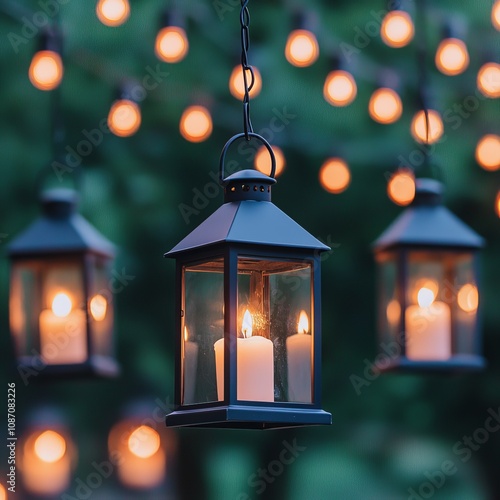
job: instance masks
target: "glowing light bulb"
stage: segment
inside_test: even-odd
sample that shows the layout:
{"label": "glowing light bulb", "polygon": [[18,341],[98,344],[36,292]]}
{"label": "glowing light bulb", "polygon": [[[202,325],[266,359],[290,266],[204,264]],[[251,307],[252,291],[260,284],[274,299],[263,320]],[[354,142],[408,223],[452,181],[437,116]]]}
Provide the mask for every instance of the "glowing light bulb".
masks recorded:
{"label": "glowing light bulb", "polygon": [[96,7],[96,14],[98,18],[105,26],[116,27],[124,23],[129,18],[130,12],[130,6],[128,0],[99,0]]}
{"label": "glowing light bulb", "polygon": [[414,27],[413,22],[409,14],[403,11],[394,10],[388,13],[383,19],[380,32],[381,37],[384,43],[389,46],[395,48],[400,48],[406,46],[413,39],[414,33]]}
{"label": "glowing light bulb", "polygon": [[329,73],[325,81],[323,92],[325,100],[333,106],[345,106],[351,103],[355,99],[357,92],[357,88],[356,83],[353,77],[349,72],[341,70],[336,70]]}
{"label": "glowing light bulb", "polygon": [[415,196],[415,180],[413,174],[407,170],[400,170],[395,172],[389,181],[387,188],[387,192],[390,199],[396,204],[401,206],[405,206],[411,203]]}
{"label": "glowing light bulb", "polygon": [[180,133],[188,141],[196,143],[205,141],[211,134],[213,129],[212,119],[209,110],[202,106],[189,106],[182,114],[180,122]]}
{"label": "glowing light bulb", "polygon": [[496,215],[500,218],[500,191],[498,191],[495,201],[495,211]]}
{"label": "glowing light bulb", "polygon": [[490,62],[483,65],[480,69],[477,76],[477,86],[481,93],[487,97],[494,98],[500,97],[500,64],[492,62]]}
{"label": "glowing light bulb", "polygon": [[72,309],[72,302],[69,296],[65,293],[61,292],[56,294],[52,302],[52,310],[55,316],[60,317],[65,317],[69,315]]}
{"label": "glowing light bulb", "polygon": [[298,328],[298,333],[301,334],[307,334],[309,331],[309,319],[307,313],[303,310],[302,309],[299,315]]}
{"label": "glowing light bulb", "polygon": [[455,38],[448,38],[441,41],[436,52],[435,61],[437,67],[444,75],[455,76],[465,71],[469,64],[469,56],[467,47],[463,41]]}
{"label": "glowing light bulb", "polygon": [[[242,100],[244,96],[244,88],[243,73],[241,65],[237,65],[233,70],[230,77],[229,82],[229,88],[232,95],[237,99]],[[262,86],[262,79],[259,70],[253,65],[254,79],[254,84],[252,88],[249,93],[250,97],[254,98],[260,93]],[[250,85],[251,81],[251,76],[249,71],[247,69],[247,84]]]}
{"label": "glowing light bulb", "polygon": [[330,158],[325,161],[320,169],[319,178],[321,186],[327,191],[334,194],[338,194],[346,190],[350,183],[351,177],[349,168],[346,162],[340,158]]}
{"label": "glowing light bulb", "polygon": [[61,459],[64,455],[66,451],[66,442],[64,438],[56,432],[51,430],[47,430],[40,434],[34,443],[34,451],[39,459],[47,463],[53,463]]}
{"label": "glowing light bulb", "polygon": [[401,117],[403,109],[402,102],[397,92],[389,88],[378,88],[372,95],[369,102],[369,113],[372,119],[383,124],[389,124],[395,122]]}
{"label": "glowing light bulb", "polygon": [[474,312],[477,310],[479,302],[479,296],[477,287],[471,284],[464,284],[460,289],[457,295],[457,302],[460,308],[464,311],[469,313]]}
{"label": "glowing light bulb", "polygon": [[[256,169],[266,175],[270,175],[271,171],[271,159],[268,151],[265,146],[261,146],[257,151],[254,160],[254,164]],[[282,174],[285,168],[286,164],[286,160],[282,149],[277,146],[273,145],[272,146],[276,162],[275,178]]]}
{"label": "glowing light bulb", "polygon": [[418,111],[414,116],[411,123],[411,134],[417,142],[428,144],[434,143],[440,139],[444,131],[443,123],[440,115],[437,111],[430,109],[428,112],[428,128],[424,110]]}
{"label": "glowing light bulb", "polygon": [[37,88],[41,90],[48,91],[55,89],[61,82],[64,72],[62,60],[59,54],[53,51],[47,50],[37,52],[33,57],[29,69],[29,78],[32,84]]}
{"label": "glowing light bulb", "polygon": [[319,55],[319,46],[316,38],[314,34],[307,30],[299,29],[291,32],[287,40],[285,51],[286,58],[290,64],[299,67],[306,67],[312,65],[317,59]]}
{"label": "glowing light bulb", "polygon": [[244,314],[242,324],[242,333],[244,338],[248,338],[252,336],[253,324],[253,318],[251,314],[248,309],[246,309]]}
{"label": "glowing light bulb", "polygon": [[500,169],[500,136],[492,134],[488,134],[481,138],[476,146],[475,155],[476,160],[479,165],[486,170],[493,171]]}
{"label": "glowing light bulb", "polygon": [[189,48],[189,42],[185,31],[183,28],[174,26],[167,26],[160,30],[157,35],[155,45],[155,53],[158,58],[168,63],[176,63],[184,59],[188,52]]}
{"label": "glowing light bulb", "polygon": [[500,31],[500,0],[496,0],[492,8],[491,16],[491,20],[493,25],[496,30]]}
{"label": "glowing light bulb", "polygon": [[136,133],[140,127],[141,123],[141,112],[137,103],[127,99],[121,99],[114,102],[111,107],[108,116],[108,126],[112,133],[120,137],[127,137]]}
{"label": "glowing light bulb", "polygon": [[107,310],[107,300],[103,295],[97,294],[91,299],[90,304],[90,310],[91,314],[96,321],[101,321],[105,318]]}
{"label": "glowing light bulb", "polygon": [[145,459],[154,455],[160,449],[160,437],[157,431],[150,427],[145,425],[141,425],[130,434],[128,441],[128,447],[131,453],[141,458]]}

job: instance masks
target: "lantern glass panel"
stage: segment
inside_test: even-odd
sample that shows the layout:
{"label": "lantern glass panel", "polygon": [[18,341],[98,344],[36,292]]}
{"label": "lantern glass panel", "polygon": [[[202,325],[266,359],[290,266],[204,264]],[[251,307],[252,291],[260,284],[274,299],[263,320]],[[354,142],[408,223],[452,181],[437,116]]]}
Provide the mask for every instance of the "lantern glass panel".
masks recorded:
{"label": "lantern glass panel", "polygon": [[[181,326],[182,343],[182,404],[186,405],[198,403],[213,402],[223,399],[223,394],[218,396],[217,379],[224,376],[216,372],[216,363],[214,351],[216,342],[224,338],[224,276],[223,259],[216,259],[211,261],[183,267],[183,302],[182,306],[183,314]],[[224,348],[217,353],[219,363],[224,364]]]}

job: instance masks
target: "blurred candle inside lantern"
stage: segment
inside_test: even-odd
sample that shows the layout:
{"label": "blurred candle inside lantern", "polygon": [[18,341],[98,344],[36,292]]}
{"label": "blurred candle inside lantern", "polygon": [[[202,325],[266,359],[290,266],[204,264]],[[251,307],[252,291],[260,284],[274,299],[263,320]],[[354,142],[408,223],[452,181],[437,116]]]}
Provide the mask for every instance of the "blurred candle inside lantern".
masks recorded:
{"label": "blurred candle inside lantern", "polygon": [[[253,317],[247,308],[243,316],[242,325],[243,338],[237,338],[237,400],[274,402],[274,347],[272,341],[261,336],[252,336],[253,324]],[[224,400],[224,338],[215,342],[214,346],[216,362],[216,371],[218,400]]]}
{"label": "blurred candle inside lantern", "polygon": [[184,374],[183,381],[183,404],[191,404],[195,402],[196,379],[198,359],[198,344],[189,340],[188,328],[185,325],[184,330],[184,351],[183,374]]}
{"label": "blurred candle inside lantern", "polygon": [[369,113],[372,119],[383,124],[389,124],[398,120],[401,116],[403,109],[401,100],[397,92],[389,88],[378,88],[372,95],[369,102]]}
{"label": "blurred candle inside lantern", "polygon": [[492,98],[500,98],[500,64],[494,62],[490,62],[483,65],[478,72],[477,81],[477,86],[481,93],[487,97]]}
{"label": "blurred candle inside lantern", "polygon": [[59,54],[53,51],[47,50],[43,50],[35,53],[32,59],[29,69],[29,77],[32,84],[37,88],[41,90],[48,91],[55,89],[60,83],[62,79],[64,70],[62,60]]}
{"label": "blurred candle inside lantern", "polygon": [[96,14],[99,20],[106,26],[115,27],[124,23],[128,18],[130,14],[130,6],[128,0],[99,0],[96,7]]}
{"label": "blurred candle inside lantern", "polygon": [[387,188],[387,192],[390,199],[396,204],[401,206],[405,206],[411,203],[415,196],[415,191],[416,189],[414,176],[412,172],[404,169],[400,169],[391,176]]}
{"label": "blurred candle inside lantern", "polygon": [[186,108],[181,117],[180,124],[180,134],[187,140],[195,143],[204,141],[211,135],[213,127],[211,115],[207,108],[197,105]]}
{"label": "blurred candle inside lantern", "polygon": [[437,67],[443,74],[451,76],[457,75],[463,72],[468,67],[469,61],[469,56],[467,47],[462,40],[454,38],[448,38],[441,41],[436,52],[435,61]]}
{"label": "blurred candle inside lantern", "polygon": [[407,307],[405,315],[406,327],[406,355],[409,359],[422,361],[445,360],[451,358],[451,314],[449,306],[443,302],[435,301],[436,295],[433,290],[433,285],[419,287],[417,294],[417,301],[418,305],[412,305]]}
{"label": "blurred candle inside lantern", "polygon": [[[271,160],[269,152],[265,146],[261,146],[257,151],[254,160],[255,168],[262,173],[266,175],[270,175],[271,169]],[[282,174],[284,170],[286,165],[286,161],[285,156],[281,148],[277,147],[279,146],[272,145],[273,152],[275,157],[276,165],[275,178]]]}
{"label": "blurred candle inside lantern", "polygon": [[285,51],[286,58],[290,64],[299,67],[304,67],[312,65],[317,59],[319,55],[319,46],[316,37],[312,32],[302,29],[291,31],[287,41]]}
{"label": "blurred candle inside lantern", "polygon": [[155,53],[158,58],[168,63],[176,63],[184,59],[188,52],[189,48],[189,42],[185,31],[183,28],[175,26],[167,26],[160,30],[157,35],[155,45]]}
{"label": "blurred candle inside lantern", "polygon": [[[234,66],[234,68],[230,76],[229,83],[229,88],[232,95],[237,99],[242,100],[244,96],[244,88],[243,71],[241,65]],[[254,75],[254,84],[249,93],[250,98],[254,98],[260,93],[262,86],[262,80],[258,67],[252,66]],[[251,75],[249,70],[246,71],[247,79],[247,85],[250,86],[251,82]]]}
{"label": "blurred candle inside lantern", "polygon": [[290,336],[286,339],[288,375],[288,400],[292,402],[312,403],[312,337],[309,333],[309,319],[306,312],[303,309],[300,313],[297,328],[298,333]]}
{"label": "blurred candle inside lantern", "polygon": [[138,104],[128,99],[121,99],[114,102],[111,107],[108,116],[108,127],[114,135],[121,137],[127,137],[136,133],[141,125],[141,112]]}
{"label": "blurred candle inside lantern", "polygon": [[394,48],[400,48],[405,46],[413,39],[414,33],[414,27],[413,22],[409,14],[403,11],[394,10],[386,14],[382,22],[380,32],[383,42],[387,45]]}
{"label": "blurred candle inside lantern", "polygon": [[107,300],[103,295],[97,294],[91,299],[90,304],[90,310],[91,314],[95,321],[102,321],[106,317],[107,307]]}
{"label": "blurred candle inside lantern", "polygon": [[69,295],[64,292],[59,292],[54,297],[51,305],[51,309],[45,309],[40,313],[39,322],[41,355],[45,363],[50,364],[64,364],[83,363],[87,358],[86,323],[85,311],[79,309],[73,309],[72,301]]}
{"label": "blurred candle inside lantern", "polygon": [[427,112],[427,118],[424,110],[418,111],[413,117],[411,125],[411,133],[414,139],[418,142],[426,144],[432,144],[439,140],[444,131],[443,123],[440,115],[436,110],[429,109]]}
{"label": "blurred candle inside lantern", "polygon": [[349,72],[341,70],[336,70],[329,73],[325,81],[323,92],[325,100],[333,106],[345,106],[351,103],[355,99],[357,92],[357,86],[353,77]]}
{"label": "blurred candle inside lantern", "polygon": [[346,162],[340,158],[330,158],[324,162],[320,170],[319,175],[321,186],[327,191],[334,194],[338,194],[346,190],[350,183],[351,176],[349,168]]}
{"label": "blurred candle inside lantern", "polygon": [[480,139],[476,147],[475,156],[477,163],[486,170],[493,171],[500,169],[500,136],[493,134],[487,134]]}

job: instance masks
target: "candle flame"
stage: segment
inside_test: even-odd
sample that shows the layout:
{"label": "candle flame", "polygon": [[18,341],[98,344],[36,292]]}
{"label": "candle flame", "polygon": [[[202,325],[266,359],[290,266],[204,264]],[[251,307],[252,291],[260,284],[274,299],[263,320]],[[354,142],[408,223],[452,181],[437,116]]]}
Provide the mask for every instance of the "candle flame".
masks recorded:
{"label": "candle flame", "polygon": [[309,332],[309,321],[307,313],[303,310],[302,309],[299,316],[298,327],[298,333],[301,334],[305,334]]}
{"label": "candle flame", "polygon": [[422,287],[418,292],[418,303],[420,307],[428,307],[433,303],[435,299],[435,295],[433,291],[429,288],[426,287]]}
{"label": "candle flame", "polygon": [[34,444],[34,450],[39,459],[47,463],[53,463],[61,459],[64,455],[66,451],[66,441],[61,435],[56,432],[48,429],[39,435]]}
{"label": "candle flame", "polygon": [[247,338],[252,336],[253,322],[253,318],[251,314],[248,309],[247,309],[244,314],[243,318],[242,327],[242,332],[244,337]]}
{"label": "candle flame", "polygon": [[61,292],[56,294],[52,302],[52,310],[55,315],[56,316],[61,318],[65,317],[69,315],[72,309],[72,302],[69,296],[65,293]]}
{"label": "candle flame", "polygon": [[184,341],[187,342],[189,337],[188,332],[187,326],[184,326]]}

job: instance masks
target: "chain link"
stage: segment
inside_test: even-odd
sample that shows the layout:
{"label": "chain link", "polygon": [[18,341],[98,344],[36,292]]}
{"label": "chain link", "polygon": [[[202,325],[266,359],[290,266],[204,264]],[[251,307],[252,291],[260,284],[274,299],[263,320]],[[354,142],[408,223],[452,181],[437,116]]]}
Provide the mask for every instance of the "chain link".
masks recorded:
{"label": "chain link", "polygon": [[253,129],[250,116],[250,96],[249,94],[255,83],[255,77],[253,69],[249,64],[248,57],[248,52],[250,44],[249,28],[250,22],[250,15],[248,7],[249,0],[241,0],[240,22],[241,26],[241,45],[242,49],[241,58],[242,74],[244,87],[243,110],[243,122],[245,138],[248,142],[250,139],[250,134],[253,133]]}

